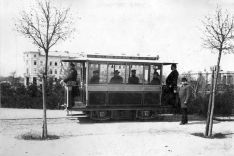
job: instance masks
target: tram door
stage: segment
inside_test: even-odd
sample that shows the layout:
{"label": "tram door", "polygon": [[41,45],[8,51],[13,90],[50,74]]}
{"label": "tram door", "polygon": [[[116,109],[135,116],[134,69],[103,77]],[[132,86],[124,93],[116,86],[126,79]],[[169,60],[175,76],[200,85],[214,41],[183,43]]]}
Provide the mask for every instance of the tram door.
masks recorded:
{"label": "tram door", "polygon": [[76,97],[75,98],[75,105],[76,105],[80,106],[85,105],[86,101],[85,95],[86,77],[86,72],[85,63],[83,62],[78,62],[76,63],[77,77],[77,91],[78,93]]}

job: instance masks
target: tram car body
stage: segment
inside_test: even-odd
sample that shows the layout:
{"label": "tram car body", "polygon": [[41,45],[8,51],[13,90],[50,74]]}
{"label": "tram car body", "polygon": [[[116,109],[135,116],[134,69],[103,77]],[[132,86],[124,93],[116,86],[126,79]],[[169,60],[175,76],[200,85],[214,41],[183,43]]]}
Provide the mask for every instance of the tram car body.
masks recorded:
{"label": "tram car body", "polygon": [[[62,63],[68,64],[71,62],[76,65],[77,75],[77,82],[66,83],[66,102],[65,104],[69,110],[75,110],[82,111],[92,119],[97,120],[119,119],[124,118],[130,118],[149,119],[154,117],[160,113],[169,113],[173,111],[170,105],[166,104],[163,100],[163,86],[162,82],[163,68],[166,65],[170,65],[173,63],[159,62],[158,57],[142,57],[120,56],[92,55],[88,55],[85,57],[74,59],[63,60]],[[71,102],[71,88],[76,86],[78,88],[77,92],[79,92],[75,98],[75,104],[72,108],[68,107]],[[138,80],[132,81],[130,79],[134,73]],[[114,74],[118,75],[119,80],[113,81]],[[155,73],[159,80],[155,81]]]}

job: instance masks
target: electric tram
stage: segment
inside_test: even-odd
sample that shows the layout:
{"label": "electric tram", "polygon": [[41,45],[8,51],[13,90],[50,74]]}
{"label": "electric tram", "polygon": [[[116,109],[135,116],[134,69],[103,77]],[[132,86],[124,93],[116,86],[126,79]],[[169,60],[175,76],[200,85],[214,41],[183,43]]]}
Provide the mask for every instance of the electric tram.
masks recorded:
{"label": "electric tram", "polygon": [[[88,55],[84,57],[73,59],[62,60],[62,63],[67,65],[70,61],[74,64],[77,72],[77,82],[68,82],[65,87],[66,91],[66,97],[65,104],[69,111],[76,110],[84,112],[90,119],[97,120],[122,119],[122,118],[143,119],[147,119],[154,118],[157,114],[164,113],[170,113],[173,111],[172,106],[166,103],[164,99],[166,95],[163,92],[164,84],[163,86],[162,79],[164,65],[165,66],[173,64],[169,62],[160,62],[158,57],[113,56],[101,55]],[[76,104],[72,107],[68,107],[71,103],[71,88],[76,86],[78,94],[74,99]]]}

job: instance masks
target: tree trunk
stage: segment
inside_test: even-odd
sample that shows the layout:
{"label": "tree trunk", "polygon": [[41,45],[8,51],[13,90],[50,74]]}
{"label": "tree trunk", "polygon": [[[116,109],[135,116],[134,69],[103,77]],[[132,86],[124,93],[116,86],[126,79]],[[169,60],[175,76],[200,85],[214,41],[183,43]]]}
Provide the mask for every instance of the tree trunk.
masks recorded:
{"label": "tree trunk", "polygon": [[2,106],[2,101],[1,103],[2,96],[2,94],[1,96],[2,92],[1,81],[0,82],[0,109]]}
{"label": "tree trunk", "polygon": [[214,81],[214,85],[212,93],[213,94],[212,97],[211,114],[210,112],[210,124],[208,134],[209,138],[210,137],[212,136],[213,120],[214,109],[215,101],[215,95],[217,86],[217,82],[219,73],[220,63],[222,51],[223,50],[219,50],[218,61],[217,60],[216,72]]}
{"label": "tree trunk", "polygon": [[45,86],[45,77],[43,74],[42,84],[43,98],[43,120],[42,133],[42,137],[43,139],[47,138],[47,125],[46,110],[46,96],[45,89],[46,91]]}
{"label": "tree trunk", "polygon": [[205,136],[208,136],[208,134],[210,123],[210,119],[211,115],[210,117],[211,109],[211,108],[213,97],[212,99],[213,94],[212,91],[213,93],[214,81],[214,68],[212,71],[212,80],[211,84],[210,93],[209,101],[207,113],[207,119],[206,123]]}
{"label": "tree trunk", "polygon": [[47,73],[48,69],[47,70],[48,66],[48,54],[49,50],[46,49],[45,52],[45,73],[43,75],[43,80],[42,78],[43,82],[42,86],[43,100],[43,122],[42,133],[42,137],[43,139],[47,138],[47,124],[46,109],[46,103],[47,99],[46,101],[47,97],[46,99],[47,95],[46,93],[47,83],[47,75],[48,71]]}

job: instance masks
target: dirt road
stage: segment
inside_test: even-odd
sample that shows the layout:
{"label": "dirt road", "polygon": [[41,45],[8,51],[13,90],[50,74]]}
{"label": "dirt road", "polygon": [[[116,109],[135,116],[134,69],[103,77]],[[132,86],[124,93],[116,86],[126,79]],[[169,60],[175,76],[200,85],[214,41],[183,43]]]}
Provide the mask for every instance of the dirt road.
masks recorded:
{"label": "dirt road", "polygon": [[232,156],[234,152],[234,142],[233,138],[234,134],[234,122],[215,122],[214,127],[214,133],[223,133],[224,138],[209,139],[203,138],[193,135],[193,133],[203,133],[205,129],[205,121],[193,121],[186,125],[181,126],[178,122],[163,122],[155,121],[143,122],[129,121],[102,123],[86,122],[79,122],[79,120],[73,119],[66,119],[64,111],[48,111],[48,128],[49,134],[57,135],[61,139],[43,141],[21,140],[16,137],[29,132],[41,134],[42,119],[39,119],[42,110],[27,110],[5,109],[0,109],[0,156],[22,156],[26,155],[31,156],[79,156],[104,156],[112,156],[133,156],[168,155],[174,156],[209,155],[218,156],[223,155],[228,156]]}

